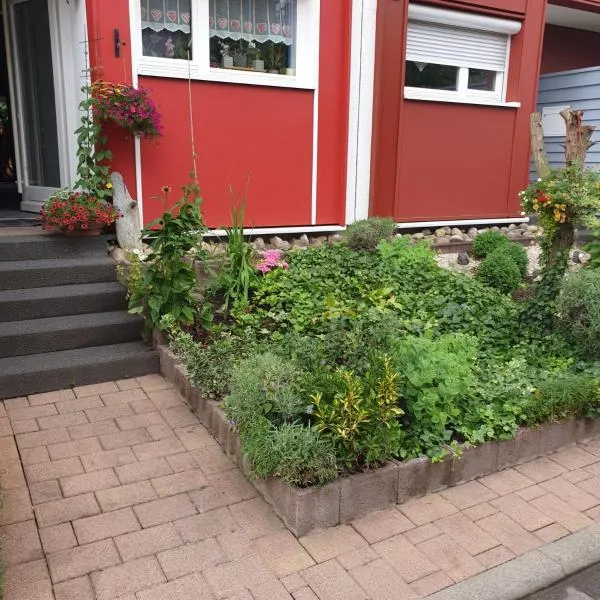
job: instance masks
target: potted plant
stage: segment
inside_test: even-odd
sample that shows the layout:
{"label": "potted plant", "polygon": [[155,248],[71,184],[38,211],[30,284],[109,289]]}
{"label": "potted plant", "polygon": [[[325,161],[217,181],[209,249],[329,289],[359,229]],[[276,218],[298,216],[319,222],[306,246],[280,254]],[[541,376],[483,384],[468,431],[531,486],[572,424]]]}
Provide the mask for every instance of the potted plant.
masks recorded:
{"label": "potted plant", "polygon": [[219,42],[221,57],[222,55],[222,68],[232,68],[234,65],[234,60],[230,53],[230,49],[229,45],[222,42]]}
{"label": "potted plant", "polygon": [[246,49],[244,46],[243,40],[240,40],[239,44],[234,50],[233,59],[233,63],[235,67],[246,68],[248,63],[248,57],[246,53]]}
{"label": "potted plant", "polygon": [[265,62],[261,58],[261,52],[254,42],[249,42],[248,46],[247,55],[252,64],[252,68],[257,71],[265,71]]}

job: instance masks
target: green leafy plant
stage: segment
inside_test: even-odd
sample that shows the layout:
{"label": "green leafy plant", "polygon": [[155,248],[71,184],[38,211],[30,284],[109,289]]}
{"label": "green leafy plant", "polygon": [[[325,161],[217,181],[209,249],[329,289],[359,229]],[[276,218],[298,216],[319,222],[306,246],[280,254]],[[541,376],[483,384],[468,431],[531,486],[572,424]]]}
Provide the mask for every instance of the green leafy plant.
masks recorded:
{"label": "green leafy plant", "polygon": [[[133,292],[129,300],[130,313],[145,315],[147,327],[161,328],[161,319],[166,315],[171,315],[177,325],[193,323],[197,313],[196,278],[193,260],[206,257],[198,248],[198,243],[205,229],[197,183],[193,182],[183,188],[183,195],[179,201],[159,219],[152,222],[143,230],[142,237],[147,239],[152,252],[148,258],[144,278],[139,288]],[[166,202],[170,189],[166,186],[163,190]]]}
{"label": "green leafy plant", "polygon": [[519,267],[511,255],[506,251],[506,247],[499,247],[488,255],[482,262],[477,269],[476,278],[483,283],[497,290],[502,293],[508,294],[514,291],[519,287],[521,280],[521,273]]}
{"label": "green leafy plant", "polygon": [[600,272],[594,269],[584,269],[565,278],[563,282],[562,289],[558,299],[557,308],[560,326],[569,340],[570,338],[576,346],[583,353],[595,357],[600,357]]}
{"label": "green leafy plant", "polygon": [[585,247],[585,251],[590,254],[590,260],[589,267],[593,269],[600,269],[600,228],[596,228],[593,233],[593,239]]}
{"label": "green leafy plant", "polygon": [[473,239],[472,252],[474,257],[480,259],[484,259],[495,250],[503,246],[508,244],[509,240],[501,232],[493,230],[483,231]]}
{"label": "green leafy plant", "polygon": [[349,225],[345,233],[345,241],[348,246],[354,250],[374,250],[378,245],[380,241],[391,238],[395,231],[395,224],[394,219],[377,217],[373,217],[365,220],[361,220]]}
{"label": "green leafy plant", "polygon": [[325,435],[331,438],[336,448],[336,454],[341,463],[351,470],[375,466],[384,462],[396,454],[403,435],[398,418],[403,412],[399,405],[398,377],[392,366],[390,357],[383,356],[380,365],[376,366],[362,378],[356,376],[353,372],[341,369],[334,375],[334,385],[330,388],[327,396],[321,391],[314,393],[311,397],[315,407],[314,416],[317,429]]}

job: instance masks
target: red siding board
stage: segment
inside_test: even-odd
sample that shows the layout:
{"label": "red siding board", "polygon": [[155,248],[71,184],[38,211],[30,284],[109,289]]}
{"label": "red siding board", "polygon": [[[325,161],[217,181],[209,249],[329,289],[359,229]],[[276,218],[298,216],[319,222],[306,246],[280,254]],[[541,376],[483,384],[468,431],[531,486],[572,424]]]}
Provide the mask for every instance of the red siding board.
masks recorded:
{"label": "red siding board", "polygon": [[542,74],[592,67],[600,65],[600,33],[587,31],[552,25],[546,25],[545,29],[541,69]]}

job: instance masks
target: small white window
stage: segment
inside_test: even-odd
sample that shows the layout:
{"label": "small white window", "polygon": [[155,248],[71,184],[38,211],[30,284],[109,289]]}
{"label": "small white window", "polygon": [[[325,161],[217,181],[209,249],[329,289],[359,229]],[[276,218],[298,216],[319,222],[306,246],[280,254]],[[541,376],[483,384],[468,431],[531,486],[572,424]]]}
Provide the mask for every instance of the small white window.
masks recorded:
{"label": "small white window", "polygon": [[180,77],[237,83],[290,87],[311,88],[315,86],[318,58],[318,0],[130,0],[133,39],[137,41],[138,74],[168,77]]}
{"label": "small white window", "polygon": [[519,22],[412,4],[409,8],[409,18],[406,41],[405,87],[404,92],[406,98],[414,99],[491,104],[504,103],[510,47],[510,36],[520,30]]}

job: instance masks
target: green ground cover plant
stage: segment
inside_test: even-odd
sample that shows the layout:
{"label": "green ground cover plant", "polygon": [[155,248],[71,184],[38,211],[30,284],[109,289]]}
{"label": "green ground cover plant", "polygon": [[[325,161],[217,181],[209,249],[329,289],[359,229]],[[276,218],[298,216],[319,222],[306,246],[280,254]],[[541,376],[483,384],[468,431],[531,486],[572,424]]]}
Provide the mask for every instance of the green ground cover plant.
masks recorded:
{"label": "green ground cover plant", "polygon": [[181,357],[195,386],[206,396],[222,399],[226,414],[240,434],[242,449],[256,476],[275,476],[299,487],[325,483],[340,474],[378,467],[389,460],[428,456],[437,461],[449,454],[460,454],[463,445],[513,437],[518,428],[573,416],[591,417],[600,412],[599,343],[600,270],[590,270],[565,278],[550,328],[522,318],[529,301],[515,299],[508,294],[521,285],[527,268],[526,254],[505,238],[484,243],[482,266],[494,262],[510,273],[510,286],[502,273],[494,280],[454,273],[438,266],[432,249],[425,243],[414,243],[406,237],[377,236],[376,246],[345,241],[290,252],[266,262],[238,234],[232,246],[228,276],[232,280],[253,264],[257,272],[227,289],[237,289],[225,311],[223,305],[223,286],[208,284],[196,302],[213,317],[209,325],[179,326],[174,318],[162,319],[163,328],[169,329],[172,349]]}

